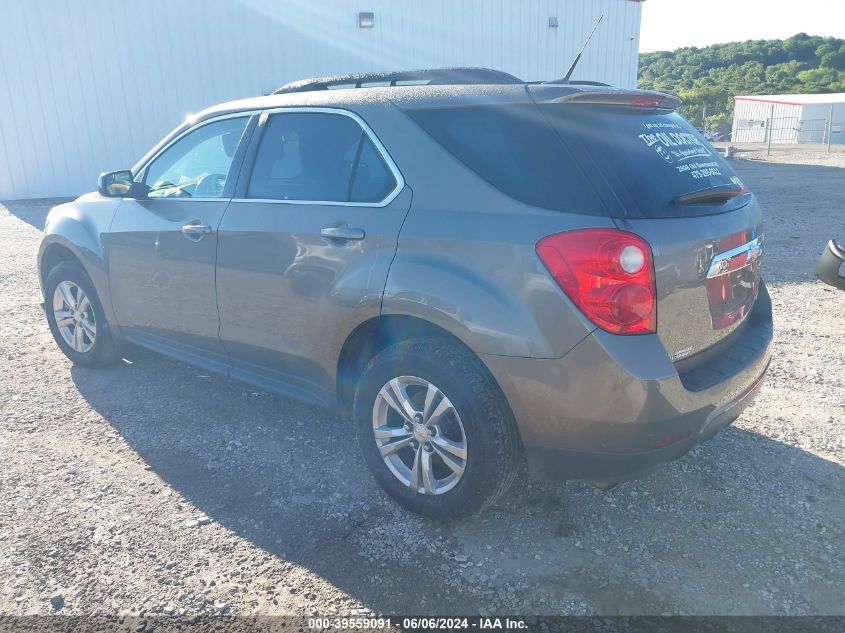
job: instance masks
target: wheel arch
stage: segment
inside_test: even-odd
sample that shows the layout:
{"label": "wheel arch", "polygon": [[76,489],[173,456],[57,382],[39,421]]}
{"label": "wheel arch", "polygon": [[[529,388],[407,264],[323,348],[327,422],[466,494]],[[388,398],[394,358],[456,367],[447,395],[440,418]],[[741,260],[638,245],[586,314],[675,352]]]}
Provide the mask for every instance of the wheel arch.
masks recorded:
{"label": "wheel arch", "polygon": [[69,252],[90,278],[105,307],[111,302],[105,301],[104,293],[108,291],[108,279],[103,237],[108,231],[115,212],[120,204],[120,199],[103,198],[96,194],[85,194],[76,200],[53,207],[47,217],[39,250],[39,278],[43,283],[51,268],[62,260],[57,259],[59,253],[65,258]]}
{"label": "wheel arch", "polygon": [[67,262],[76,264],[91,277],[82,261],[67,245],[57,242],[53,242],[46,245],[43,249],[39,259],[39,276],[42,292],[45,286],[46,280],[51,270],[61,263]]}
{"label": "wheel arch", "polygon": [[350,333],[343,345],[338,359],[336,379],[338,403],[342,409],[350,410],[358,379],[367,363],[377,354],[395,343],[413,338],[430,338],[443,339],[463,349],[477,358],[485,373],[502,395],[503,400],[507,402],[501,387],[483,361],[470,347],[454,334],[435,324],[415,316],[391,314],[376,316],[362,323]]}
{"label": "wheel arch", "polygon": [[[357,439],[365,461],[378,482],[393,499],[412,511],[433,518],[461,518],[489,506],[507,490],[524,462],[524,446],[509,403],[483,359],[459,339],[432,323],[410,316],[388,315],[372,319],[351,336],[345,355],[347,371],[346,394],[357,381],[364,389],[355,392],[353,418]],[[431,381],[447,397],[453,400],[463,436],[458,438],[438,424],[436,433],[431,431],[429,437],[443,435],[454,441],[463,441],[466,451],[472,442],[478,455],[461,470],[461,478],[454,490],[447,488],[441,496],[434,496],[428,483],[424,483],[426,495],[422,494],[420,482],[426,480],[425,473],[415,483],[407,468],[414,469],[427,447],[409,444],[410,449],[418,453],[412,464],[406,459],[401,459],[406,469],[385,459],[384,446],[372,440],[384,436],[373,426],[392,425],[389,421],[375,417],[381,415],[382,407],[370,409],[383,391],[382,382],[400,375],[415,376]],[[375,349],[403,340],[408,344],[387,346],[362,379],[354,379]],[[420,468],[424,471],[428,469],[429,482],[439,479],[433,466],[422,458]],[[411,357],[420,361],[423,373],[417,373],[406,363]],[[406,412],[408,404],[419,412],[421,399],[401,406]],[[399,433],[410,439],[418,432],[406,426],[407,431]],[[435,447],[428,453],[443,453]],[[420,445],[425,442],[425,436],[419,436]]]}
{"label": "wheel arch", "polygon": [[46,302],[45,288],[47,277],[56,266],[62,263],[71,263],[78,266],[89,278],[97,295],[105,315],[107,324],[116,338],[119,334],[109,295],[109,285],[107,267],[98,244],[89,244],[90,240],[77,241],[69,239],[62,233],[49,233],[44,236],[41,244],[38,257],[38,274],[42,295]]}

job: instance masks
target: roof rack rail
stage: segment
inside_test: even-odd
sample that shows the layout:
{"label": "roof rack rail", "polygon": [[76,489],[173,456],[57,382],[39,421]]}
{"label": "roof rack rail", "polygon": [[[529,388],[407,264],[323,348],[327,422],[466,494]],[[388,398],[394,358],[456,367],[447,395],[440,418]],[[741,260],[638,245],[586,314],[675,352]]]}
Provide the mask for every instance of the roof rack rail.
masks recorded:
{"label": "roof rack rail", "polygon": [[406,71],[390,71],[304,79],[286,84],[276,90],[272,94],[283,94],[334,89],[410,85],[468,85],[491,84],[521,84],[525,82],[505,72],[486,68],[452,68],[430,69]]}
{"label": "roof rack rail", "polygon": [[567,82],[567,85],[583,85],[590,86],[611,87],[611,84],[596,81],[588,80],[571,80]]}
{"label": "roof rack rail", "polygon": [[525,82],[534,85],[560,85],[583,86],[614,87],[610,84],[589,80],[570,80],[565,82],[558,80],[547,81],[537,80],[538,81]]}

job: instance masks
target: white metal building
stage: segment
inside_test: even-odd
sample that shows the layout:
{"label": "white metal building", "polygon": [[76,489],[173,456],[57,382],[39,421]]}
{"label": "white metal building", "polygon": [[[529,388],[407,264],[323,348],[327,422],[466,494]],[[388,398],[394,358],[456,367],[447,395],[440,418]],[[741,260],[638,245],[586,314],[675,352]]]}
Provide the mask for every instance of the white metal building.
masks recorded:
{"label": "white metal building", "polygon": [[845,143],[843,128],[845,121],[845,93],[808,94],[736,96],[732,134],[732,143],[767,143],[771,134],[771,143],[825,143],[840,144]]}
{"label": "white metal building", "polygon": [[368,71],[457,66],[484,66],[503,70],[529,81],[562,77],[599,15],[606,15],[573,79],[588,78],[630,88],[636,80],[641,8],[640,0],[146,0],[139,2],[108,0],[0,0],[3,33],[0,37],[0,199],[73,195],[95,188],[98,173],[129,166],[190,113],[222,101],[266,93],[287,82],[305,77]]}

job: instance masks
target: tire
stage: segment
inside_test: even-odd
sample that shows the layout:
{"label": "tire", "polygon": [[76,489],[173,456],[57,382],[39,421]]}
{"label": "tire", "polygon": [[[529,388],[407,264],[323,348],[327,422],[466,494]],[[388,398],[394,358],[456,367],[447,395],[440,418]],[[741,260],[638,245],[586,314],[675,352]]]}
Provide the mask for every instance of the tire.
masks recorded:
{"label": "tire", "polygon": [[[89,277],[78,264],[62,262],[49,271],[45,283],[45,310],[50,330],[54,339],[61,350],[74,364],[87,367],[98,367],[110,364],[119,359],[119,350],[108,326],[100,300]],[[85,322],[81,325],[73,316],[74,326],[61,327],[57,321],[56,304],[62,300],[57,297],[57,290],[61,284],[64,290],[70,290],[70,297],[75,300],[80,290],[86,298],[77,314]],[[82,344],[78,345],[73,333],[84,324],[88,329],[82,328]],[[75,311],[68,309],[68,301],[63,301],[61,309],[64,314],[69,314]],[[64,337],[71,330],[70,342]],[[91,335],[93,324],[93,340]]]}
{"label": "tire", "polygon": [[[410,511],[433,519],[454,520],[479,512],[497,500],[513,482],[520,463],[521,445],[513,416],[503,395],[478,358],[467,350],[445,339],[417,338],[398,343],[377,354],[365,367],[356,390],[353,411],[359,445],[374,477],[389,496]],[[418,414],[413,419],[407,410],[401,415],[392,394],[402,392]],[[430,384],[440,394],[432,396],[430,407],[425,406]],[[460,473],[447,464],[447,459],[463,468]],[[418,458],[417,480],[412,479]],[[389,453],[390,464],[382,454],[383,450]],[[419,416],[428,409],[429,418]],[[395,448],[407,440],[410,444]],[[460,457],[462,445],[464,458]]]}

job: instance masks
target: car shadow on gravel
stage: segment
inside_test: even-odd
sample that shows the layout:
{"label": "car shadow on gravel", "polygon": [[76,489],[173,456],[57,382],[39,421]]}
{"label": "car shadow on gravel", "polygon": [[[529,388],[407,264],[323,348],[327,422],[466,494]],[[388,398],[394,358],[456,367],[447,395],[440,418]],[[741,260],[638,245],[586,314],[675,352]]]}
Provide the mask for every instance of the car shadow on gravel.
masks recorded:
{"label": "car shadow on gravel", "polygon": [[796,447],[734,427],[649,477],[603,493],[583,482],[535,483],[522,474],[511,491],[494,508],[458,524],[438,524],[409,515],[385,499],[360,460],[351,425],[344,419],[175,362],[147,351],[130,348],[127,361],[110,370],[71,369],[78,391],[119,433],[153,473],[176,492],[166,503],[175,504],[173,530],[196,530],[198,540],[209,527],[184,522],[202,515],[281,560],[302,565],[375,611],[383,613],[476,613],[485,610],[531,613],[833,613],[842,612],[845,468]]}
{"label": "car shadow on gravel", "polygon": [[75,198],[46,198],[42,199],[25,199],[5,201],[0,201],[0,206],[5,207],[11,214],[40,231],[44,228],[45,222],[50,209],[54,206],[73,200]]}

